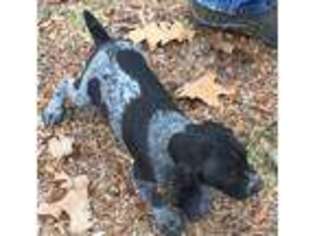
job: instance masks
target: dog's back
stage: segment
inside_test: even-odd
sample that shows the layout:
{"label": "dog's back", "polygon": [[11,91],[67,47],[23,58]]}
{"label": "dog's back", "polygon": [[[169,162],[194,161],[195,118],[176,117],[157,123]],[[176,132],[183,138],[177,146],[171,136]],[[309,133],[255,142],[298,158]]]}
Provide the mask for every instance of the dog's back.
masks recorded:
{"label": "dog's back", "polygon": [[156,76],[148,66],[146,61],[141,51],[128,41],[118,40],[111,40],[103,28],[92,15],[88,13],[84,13],[86,23],[96,44],[96,52],[92,57],[83,76],[83,81],[89,81],[87,86],[91,88],[91,95],[99,94],[99,98],[94,99],[97,101],[95,105],[100,106],[105,109],[111,126],[117,139],[126,146],[141,167],[142,178],[150,180],[162,181],[168,178],[168,172],[172,172],[173,160],[167,153],[167,147],[169,140],[174,133],[182,131],[190,121],[180,113],[172,102],[167,93],[159,82]]}

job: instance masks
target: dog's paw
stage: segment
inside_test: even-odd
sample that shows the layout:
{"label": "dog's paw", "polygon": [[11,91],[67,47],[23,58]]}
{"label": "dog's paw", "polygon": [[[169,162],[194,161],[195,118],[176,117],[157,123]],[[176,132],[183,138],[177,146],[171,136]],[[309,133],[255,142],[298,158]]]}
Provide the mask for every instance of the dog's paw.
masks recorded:
{"label": "dog's paw", "polygon": [[42,120],[45,126],[51,126],[59,123],[63,120],[64,114],[64,109],[63,107],[53,108],[49,106],[47,106],[44,110],[42,114]]}
{"label": "dog's paw", "polygon": [[158,207],[153,207],[153,210],[154,222],[157,229],[162,235],[167,236],[180,236],[181,234],[184,230],[184,219],[181,217],[180,213],[166,206],[162,206]]}
{"label": "dog's paw", "polygon": [[211,202],[211,196],[208,190],[203,187],[199,192],[187,197],[185,200],[182,204],[181,208],[184,212],[187,217],[190,221],[195,221],[199,219],[203,216],[210,213],[212,207]]}
{"label": "dog's paw", "polygon": [[186,204],[183,208],[183,210],[187,217],[190,221],[195,221],[199,219],[203,216],[210,213],[211,211],[211,207],[210,200],[193,200],[188,202],[190,202],[190,204]]}

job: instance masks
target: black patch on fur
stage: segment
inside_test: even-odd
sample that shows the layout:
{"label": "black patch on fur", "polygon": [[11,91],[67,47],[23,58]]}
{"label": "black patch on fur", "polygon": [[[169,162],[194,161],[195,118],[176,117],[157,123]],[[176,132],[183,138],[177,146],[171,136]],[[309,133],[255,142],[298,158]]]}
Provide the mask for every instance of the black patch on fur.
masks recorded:
{"label": "black patch on fur", "polygon": [[149,69],[145,60],[141,54],[133,50],[122,50],[117,53],[117,61],[122,69],[133,79],[139,83],[141,90],[141,96],[130,103],[125,110],[123,120],[123,137],[125,142],[131,153],[136,159],[141,170],[141,179],[149,181],[155,181],[151,164],[149,161],[148,153],[149,153],[147,141],[148,139],[148,128],[149,122],[153,114],[158,110],[176,110],[176,108],[162,86],[157,79],[156,75]]}
{"label": "black patch on fur", "polygon": [[101,77],[105,80],[107,80],[109,76],[110,75],[106,75],[106,74]]}
{"label": "black patch on fur", "polygon": [[89,80],[88,85],[87,92],[90,98],[93,105],[100,106],[101,104],[101,95],[100,86],[100,82],[97,78],[93,78]]}
{"label": "black patch on fur", "polygon": [[122,70],[126,72],[130,77],[139,83],[141,90],[141,98],[145,99],[148,105],[154,107],[156,106],[164,108],[169,109],[169,108],[177,110],[176,106],[174,105],[169,96],[163,87],[158,80],[155,74],[151,71],[146,62],[144,58],[140,53],[133,50],[122,50],[117,53],[116,59]]}
{"label": "black patch on fur", "polygon": [[140,78],[142,79],[155,77],[150,69],[149,69],[145,60],[141,54],[133,50],[122,50],[117,53],[117,61],[122,69],[129,75],[133,78]]}
{"label": "black patch on fur", "polygon": [[75,89],[77,89],[78,90],[81,84],[82,79],[80,78],[81,79],[77,79],[74,81],[74,85]]}
{"label": "black patch on fur", "polygon": [[147,138],[148,128],[148,123],[152,114],[153,114],[156,108],[152,106],[141,97],[135,100],[129,104],[124,113],[123,122],[123,138],[130,152],[135,159],[135,161],[139,167],[138,169],[141,170],[138,174],[139,178],[146,181],[155,181],[153,174],[153,169],[149,161],[150,159],[148,155],[149,151],[148,150]]}
{"label": "black patch on fur", "polygon": [[168,149],[175,162],[179,165],[183,166],[183,168],[187,168],[186,172],[195,171],[197,172],[202,166],[201,164],[206,156],[210,154],[209,150],[211,150],[211,146],[207,145],[207,138],[201,135],[194,134],[189,132],[182,132],[176,134],[171,138]]}

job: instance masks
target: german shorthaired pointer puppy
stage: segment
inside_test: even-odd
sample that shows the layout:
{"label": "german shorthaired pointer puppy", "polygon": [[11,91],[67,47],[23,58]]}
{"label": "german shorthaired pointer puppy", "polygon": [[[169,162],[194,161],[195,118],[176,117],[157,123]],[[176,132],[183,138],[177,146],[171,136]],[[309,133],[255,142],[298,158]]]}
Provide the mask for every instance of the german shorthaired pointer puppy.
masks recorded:
{"label": "german shorthaired pointer puppy", "polygon": [[161,233],[168,236],[178,236],[184,230],[186,220],[193,220],[209,212],[211,204],[210,199],[209,186],[214,187],[235,198],[242,199],[257,193],[261,188],[262,182],[256,173],[247,163],[245,150],[243,146],[234,136],[231,130],[211,121],[200,124],[195,123],[178,109],[160,83],[156,76],[148,66],[141,50],[130,42],[111,38],[103,27],[90,12],[84,10],[84,17],[88,28],[96,44],[96,48],[80,77],[76,80],[64,79],[58,85],[49,104],[44,110],[42,115],[44,123],[48,126],[56,124],[62,121],[64,112],[64,100],[68,99],[78,107],[93,105],[104,111],[114,135],[119,143],[126,148],[134,159],[133,178],[141,198],[150,204],[155,224]]}

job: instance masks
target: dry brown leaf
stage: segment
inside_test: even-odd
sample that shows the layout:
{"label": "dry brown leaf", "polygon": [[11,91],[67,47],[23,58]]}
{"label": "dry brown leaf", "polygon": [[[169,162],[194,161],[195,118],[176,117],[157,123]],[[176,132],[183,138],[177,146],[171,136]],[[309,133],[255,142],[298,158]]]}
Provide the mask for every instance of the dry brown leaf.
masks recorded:
{"label": "dry brown leaf", "polygon": [[159,23],[152,22],[141,28],[136,29],[128,33],[128,38],[135,43],[139,43],[146,40],[151,51],[155,50],[158,44],[165,45],[171,41],[175,41],[182,42],[185,40],[191,41],[195,35],[195,31],[192,30],[186,27],[180,22],[177,21],[173,23],[168,22],[164,21]]}
{"label": "dry brown leaf", "polygon": [[71,178],[63,173],[59,177],[58,175],[58,180],[64,179],[69,183],[68,181],[71,180],[72,184],[69,186],[69,190],[65,197],[59,201],[52,203],[42,203],[39,205],[38,214],[41,215],[48,215],[52,216],[57,219],[58,219],[64,211],[70,218],[70,232],[74,234],[82,234],[93,225],[90,220],[90,208],[88,196],[88,189],[87,191],[89,181],[86,175],[81,175],[74,178]]}
{"label": "dry brown leaf", "polygon": [[194,81],[187,83],[181,87],[176,91],[177,96],[180,98],[200,99],[201,100],[207,104],[211,106],[218,107],[220,103],[219,100],[219,96],[222,95],[228,95],[232,93],[234,91],[231,89],[227,89],[223,87],[215,82],[216,76],[215,72],[209,71],[207,73],[198,79]]}
{"label": "dry brown leaf", "polygon": [[51,155],[53,158],[60,159],[63,157],[68,156],[73,153],[73,146],[74,140],[72,137],[62,136],[58,136],[60,137],[55,137],[49,140],[48,147],[48,151]]}

